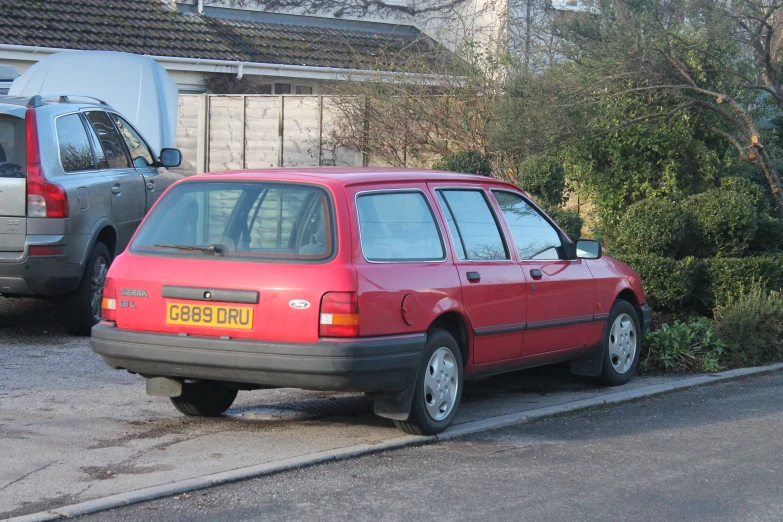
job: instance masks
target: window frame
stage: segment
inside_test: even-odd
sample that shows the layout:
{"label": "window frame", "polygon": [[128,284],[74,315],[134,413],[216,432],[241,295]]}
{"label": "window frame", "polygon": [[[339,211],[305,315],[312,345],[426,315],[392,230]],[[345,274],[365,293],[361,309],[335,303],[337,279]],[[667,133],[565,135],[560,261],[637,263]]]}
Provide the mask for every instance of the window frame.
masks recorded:
{"label": "window frame", "polygon": [[[308,258],[292,258],[273,256],[263,256],[256,257],[243,255],[235,256],[213,256],[206,259],[219,262],[242,262],[280,264],[288,265],[303,264],[315,265],[328,263],[334,260],[338,255],[340,250],[338,217],[332,192],[327,185],[309,182],[296,182],[260,179],[195,179],[175,185],[179,187],[186,187],[192,184],[228,184],[235,183],[239,185],[244,185],[257,183],[271,185],[286,185],[303,186],[322,191],[322,195],[326,200],[326,210],[330,215],[328,231],[332,238],[331,249],[325,256],[316,259]],[[128,251],[136,255],[175,259],[182,258],[186,259],[190,258],[205,259],[203,255],[199,255],[195,253],[180,253],[172,255],[171,251],[146,249],[135,244],[139,235],[136,235],[128,245]],[[154,207],[145,217],[145,221],[155,213],[160,212],[166,199],[172,197],[176,190],[168,190],[161,197]],[[233,208],[229,218],[229,222],[236,219],[235,213],[237,209]],[[141,230],[142,224],[137,230]]]}
{"label": "window frame", "polygon": [[549,260],[521,259],[519,255],[519,251],[508,223],[503,215],[503,221],[509,232],[514,248],[515,255],[520,262],[562,261],[572,261],[576,259],[575,254],[575,241],[572,241],[557,223],[540,208],[537,204],[524,194],[507,188],[499,187],[501,188],[491,188],[493,204],[500,208],[500,205],[494,196],[494,192],[505,192],[519,197],[534,209],[551,226],[555,229],[561,241],[563,250],[565,255],[565,259]]}
{"label": "window frame", "polygon": [[[131,159],[131,155],[124,138],[111,117],[108,115],[111,112],[103,109],[90,108],[80,111],[83,115],[85,122],[91,126],[97,140],[96,146],[101,147],[105,158],[106,152],[100,138],[87,113],[96,112],[101,112],[105,114],[112,127],[119,137],[122,149],[128,162],[128,166],[118,167],[114,167],[108,166],[108,159],[106,159],[107,163],[107,169],[97,169],[100,170],[126,170],[130,169],[137,170]],[[97,166],[97,157],[94,151],[95,162]]]}
{"label": "window frame", "polygon": [[[498,229],[507,257],[506,259],[461,259],[457,256],[458,262],[489,263],[514,262],[518,256],[514,253],[516,246],[514,243],[514,250],[510,249],[505,227],[505,219],[501,222],[498,218],[494,196],[491,199],[485,188],[480,186],[439,186],[434,188],[432,192],[443,191],[452,191],[456,190],[463,191],[472,191],[481,192],[483,196]],[[458,229],[457,219],[447,199],[444,196],[444,200],[447,204]],[[450,236],[455,245],[457,240],[462,241],[461,238],[454,238]],[[467,257],[467,250],[463,243],[463,248]]]}
{"label": "window frame", "polygon": [[[57,147],[57,156],[60,168],[65,176],[70,176],[89,173],[99,173],[102,169],[98,169],[98,161],[93,141],[90,130],[86,127],[87,123],[84,116],[80,110],[61,114],[54,117],[53,126],[55,139]],[[62,160],[59,131],[57,125],[57,120],[64,117],[76,115],[80,121],[84,129],[91,151],[93,168],[75,171],[66,171],[63,164]]]}
{"label": "window frame", "polygon": [[[441,226],[428,195],[426,191],[420,188],[411,187],[413,188],[386,189],[375,189],[360,191],[356,192],[354,196],[354,214],[356,218],[357,228],[359,236],[359,244],[362,257],[366,263],[377,264],[444,263],[449,260],[449,251],[446,247]],[[400,193],[418,193],[422,195],[431,215],[437,231],[443,254],[443,258],[439,259],[421,259],[405,258],[390,260],[369,260],[365,254],[362,239],[361,221],[359,215],[359,207],[358,200],[360,196],[391,194],[397,194]]]}
{"label": "window frame", "polygon": [[154,163],[146,167],[138,167],[134,164],[132,152],[128,146],[124,136],[117,126],[115,121],[110,116],[109,119],[112,123],[117,131],[123,139],[127,154],[131,161],[131,167],[138,170],[140,168],[158,168],[160,162],[144,136],[124,117],[119,113],[115,111],[104,111],[110,115],[114,115],[139,136],[143,144],[153,159]]}

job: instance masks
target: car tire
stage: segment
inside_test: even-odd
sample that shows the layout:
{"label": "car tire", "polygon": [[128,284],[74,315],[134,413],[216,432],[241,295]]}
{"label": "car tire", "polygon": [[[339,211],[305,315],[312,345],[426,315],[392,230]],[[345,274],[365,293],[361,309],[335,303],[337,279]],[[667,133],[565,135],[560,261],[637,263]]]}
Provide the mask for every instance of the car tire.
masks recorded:
{"label": "car tire", "polygon": [[170,397],[171,401],[177,410],[188,416],[218,417],[231,407],[238,393],[236,389],[229,388],[210,381],[201,381],[196,383],[187,383],[183,384],[182,394],[178,397]]}
{"label": "car tire", "polygon": [[65,328],[71,335],[89,336],[93,326],[99,322],[100,318],[102,295],[106,274],[112,261],[112,257],[107,247],[102,242],[96,242],[86,264],[79,286],[66,300],[66,304],[69,308],[69,320]]}
{"label": "car tire", "polygon": [[640,358],[641,348],[641,331],[638,314],[633,305],[624,300],[618,300],[614,304],[610,312],[605,328],[602,342],[604,354],[603,358],[602,371],[598,378],[599,383],[610,386],[616,386],[626,384],[634,375]]}
{"label": "car tire", "polygon": [[459,347],[453,336],[444,330],[436,329],[428,333],[426,345],[421,357],[415,385],[415,389],[409,418],[404,421],[394,421],[397,427],[407,433],[417,435],[432,435],[442,432],[451,424],[458,410],[464,385],[462,356]]}

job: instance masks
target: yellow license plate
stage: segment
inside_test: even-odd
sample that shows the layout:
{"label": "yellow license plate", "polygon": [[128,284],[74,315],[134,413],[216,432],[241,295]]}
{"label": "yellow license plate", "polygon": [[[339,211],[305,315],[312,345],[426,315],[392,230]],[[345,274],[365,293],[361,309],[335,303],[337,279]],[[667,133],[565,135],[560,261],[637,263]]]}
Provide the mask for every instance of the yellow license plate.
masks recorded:
{"label": "yellow license plate", "polygon": [[172,325],[185,325],[220,328],[243,329],[249,330],[253,328],[253,309],[246,307],[238,307],[215,305],[200,305],[167,303],[166,323]]}

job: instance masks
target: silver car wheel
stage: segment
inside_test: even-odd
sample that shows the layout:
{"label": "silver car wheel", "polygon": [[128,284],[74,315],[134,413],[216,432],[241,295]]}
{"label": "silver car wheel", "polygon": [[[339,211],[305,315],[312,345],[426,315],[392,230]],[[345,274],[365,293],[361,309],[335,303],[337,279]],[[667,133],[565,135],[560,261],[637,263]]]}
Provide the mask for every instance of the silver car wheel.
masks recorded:
{"label": "silver car wheel", "polygon": [[459,385],[457,367],[455,356],[449,348],[439,347],[432,355],[426,368],[423,381],[424,391],[423,395],[427,412],[433,420],[440,421],[448,417],[455,405]]}
{"label": "silver car wheel", "polygon": [[620,314],[614,321],[610,330],[608,348],[610,361],[615,372],[619,374],[624,374],[630,370],[634,362],[637,348],[637,337],[636,328],[634,322],[630,316],[626,314]]}

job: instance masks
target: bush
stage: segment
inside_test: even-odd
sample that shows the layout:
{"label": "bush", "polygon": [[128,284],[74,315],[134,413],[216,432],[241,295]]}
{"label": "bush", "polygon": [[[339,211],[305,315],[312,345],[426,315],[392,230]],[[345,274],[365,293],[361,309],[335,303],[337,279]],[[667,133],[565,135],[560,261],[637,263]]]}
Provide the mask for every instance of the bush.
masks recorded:
{"label": "bush", "polygon": [[770,254],[783,252],[783,221],[776,219],[767,217],[759,218],[757,230],[749,246],[749,252],[760,254]]}
{"label": "bush", "polygon": [[751,201],[740,191],[714,189],[709,191],[691,196],[684,201],[683,209],[693,217],[703,238],[699,251],[692,254],[702,257],[740,257],[745,254],[750,242],[756,231],[758,224],[757,212]]}
{"label": "bush", "polygon": [[691,257],[680,260],[656,256],[630,255],[625,255],[618,258],[624,262],[639,273],[641,278],[648,303],[656,310],[664,309],[677,312],[690,311],[701,308],[701,303],[696,297],[696,292],[710,291],[702,286],[702,277],[701,264],[695,259]]}
{"label": "bush", "polygon": [[755,365],[780,359],[783,355],[783,295],[778,291],[768,291],[760,282],[754,282],[737,297],[731,297],[726,306],[715,309],[715,319],[718,335],[726,345],[725,360],[730,366],[740,366]]}
{"label": "bush", "polygon": [[583,220],[577,212],[567,210],[557,207],[547,209],[547,212],[558,225],[573,239],[577,239],[581,237],[581,232],[583,225]]}
{"label": "bush", "polygon": [[442,170],[456,172],[477,174],[485,176],[491,176],[492,172],[492,165],[488,156],[481,152],[473,150],[467,150],[453,153],[444,156],[433,164],[432,168],[436,170]]}
{"label": "bush", "polygon": [[556,207],[562,203],[565,191],[565,170],[561,161],[554,157],[546,155],[535,155],[527,158],[520,163],[517,182],[521,188],[533,196],[543,205],[549,207]]}
{"label": "bush", "polygon": [[689,254],[695,239],[694,230],[694,224],[690,216],[679,209],[676,203],[668,199],[646,199],[631,206],[621,219],[609,248],[613,252],[629,254],[652,255],[675,258],[680,258]]}
{"label": "bush", "polygon": [[727,349],[726,345],[718,335],[716,327],[709,318],[701,318],[693,322],[687,323],[676,321],[671,325],[665,324],[656,330],[650,332],[645,336],[646,354],[642,359],[640,365],[643,371],[661,370],[666,371],[717,371],[721,369],[721,361],[723,353]]}
{"label": "bush", "polygon": [[704,306],[708,309],[718,306],[726,305],[730,299],[735,298],[742,294],[745,288],[749,288],[755,281],[771,289],[778,290],[783,288],[783,256],[760,256],[758,257],[734,258],[718,258],[703,260],[703,264],[709,286],[702,291],[701,299]]}

